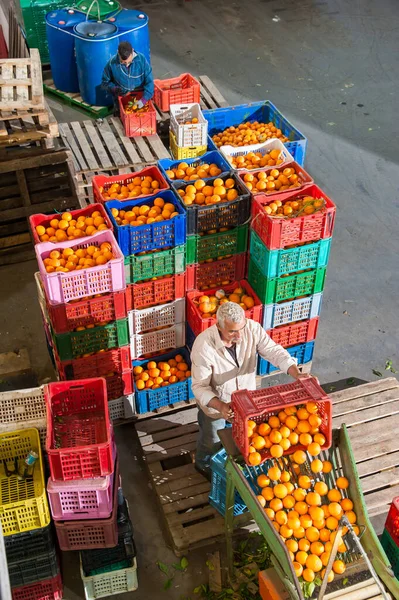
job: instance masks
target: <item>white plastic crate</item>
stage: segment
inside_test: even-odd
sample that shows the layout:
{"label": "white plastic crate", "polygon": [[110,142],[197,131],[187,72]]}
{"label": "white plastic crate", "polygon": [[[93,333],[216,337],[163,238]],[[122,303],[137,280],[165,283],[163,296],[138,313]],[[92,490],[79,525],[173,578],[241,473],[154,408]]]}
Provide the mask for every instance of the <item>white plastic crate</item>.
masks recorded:
{"label": "white plastic crate", "polygon": [[320,315],[323,294],[319,293],[307,297],[286,302],[275,304],[264,305],[263,314],[263,326],[265,330],[269,330],[278,326],[298,321],[311,319]]}
{"label": "white plastic crate", "polygon": [[178,323],[170,327],[143,334],[133,335],[130,340],[131,354],[132,361],[151,353],[164,353],[166,350],[173,349],[185,346],[185,331],[186,329],[185,322]]}
{"label": "white plastic crate", "polygon": [[146,332],[152,331],[161,327],[168,327],[177,323],[181,323],[185,321],[185,299],[183,298],[169,303],[140,310],[128,311],[128,319],[130,335],[138,334]]}
{"label": "white plastic crate", "polygon": [[[220,150],[223,155],[231,165],[232,169],[237,171],[251,173],[256,169],[249,170],[244,168],[236,169],[231,162],[232,157],[243,156],[251,152],[258,152],[262,154],[262,156],[269,153],[275,149],[280,150],[283,161],[279,166],[280,167],[284,164],[294,159],[285,146],[278,138],[273,138],[263,143],[250,145],[246,146],[236,147],[229,145],[222,146]],[[263,167],[259,167],[258,170]]]}
{"label": "white plastic crate", "polygon": [[134,591],[138,588],[137,567],[136,558],[133,558],[133,567],[113,571],[93,576],[86,577],[83,571],[81,559],[80,560],[80,567],[81,577],[83,582],[86,600],[95,600],[99,598],[109,597],[109,596],[126,592]]}
{"label": "white plastic crate", "polygon": [[35,388],[16,390],[0,393],[0,433],[9,432],[15,430],[29,429],[33,428],[38,429],[42,448],[45,449],[46,429],[46,410],[44,398],[43,385]]}
{"label": "white plastic crate", "polygon": [[130,394],[113,400],[109,400],[108,403],[110,419],[113,421],[120,419],[126,419],[130,418],[136,414],[134,394]]}
{"label": "white plastic crate", "polygon": [[[191,104],[179,105],[175,104],[170,106],[170,126],[175,137],[177,145],[181,147],[203,146],[207,145],[208,123],[203,114],[199,104],[195,103]],[[184,124],[188,121],[190,121],[194,118],[198,118],[198,123],[192,124]]]}

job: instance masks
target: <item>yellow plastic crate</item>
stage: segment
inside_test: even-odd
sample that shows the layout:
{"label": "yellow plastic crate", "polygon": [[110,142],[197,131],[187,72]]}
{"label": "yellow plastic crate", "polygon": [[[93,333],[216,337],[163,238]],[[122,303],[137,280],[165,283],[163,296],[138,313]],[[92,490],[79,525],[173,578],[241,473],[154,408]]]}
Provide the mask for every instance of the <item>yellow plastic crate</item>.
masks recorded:
{"label": "yellow plastic crate", "polygon": [[177,145],[176,138],[172,131],[170,129],[169,133],[170,149],[172,154],[175,159],[179,160],[199,157],[206,153],[207,149],[207,145],[202,146],[188,147],[181,147]]}
{"label": "yellow plastic crate", "polygon": [[[4,536],[7,536],[40,528],[46,527],[50,522],[50,514],[46,494],[39,433],[37,429],[24,429],[0,434],[0,518]],[[14,468],[14,458],[23,461],[31,450],[37,453],[39,457],[36,463],[32,479],[18,479],[17,475],[6,476],[4,462],[7,461],[10,470]]]}

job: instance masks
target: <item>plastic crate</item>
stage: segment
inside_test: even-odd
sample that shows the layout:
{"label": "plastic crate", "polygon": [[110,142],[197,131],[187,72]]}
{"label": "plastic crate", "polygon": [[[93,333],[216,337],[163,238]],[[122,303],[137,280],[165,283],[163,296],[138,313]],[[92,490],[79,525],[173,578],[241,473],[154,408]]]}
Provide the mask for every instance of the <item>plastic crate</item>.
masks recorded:
{"label": "plastic crate", "polygon": [[106,203],[106,209],[113,224],[116,237],[121,250],[124,256],[160,249],[167,249],[173,246],[178,246],[185,243],[186,239],[186,213],[176,194],[171,190],[158,192],[157,197],[162,198],[166,202],[174,204],[178,215],[166,221],[156,222],[145,225],[138,226],[126,225],[118,226],[111,212],[113,208],[127,210],[137,206],[148,205],[153,205],[153,199],[149,199],[131,200],[122,202],[113,200]]}
{"label": "plastic crate", "polygon": [[50,524],[50,513],[46,496],[41,448],[38,431],[34,429],[24,429],[0,434],[0,464],[4,465],[5,460],[10,468],[14,468],[14,459],[17,459],[19,464],[24,461],[30,451],[36,452],[38,457],[33,473],[33,478],[18,480],[16,475],[6,476],[4,466],[0,472],[0,487],[1,491],[0,504],[0,518],[4,537],[45,527]]}
{"label": "plastic crate", "polygon": [[96,575],[90,577],[86,577],[81,566],[81,576],[85,592],[86,600],[94,600],[100,598],[107,597],[117,594],[134,591],[138,588],[137,565],[136,558],[133,558],[133,564],[131,567]]}
{"label": "plastic crate", "polygon": [[154,102],[161,111],[165,112],[170,110],[170,104],[195,103],[200,103],[200,84],[194,77],[187,73],[185,73],[177,77],[163,80],[157,79],[154,80]]}
{"label": "plastic crate", "polygon": [[[317,402],[318,413],[322,419],[320,431],[327,438],[322,450],[328,449],[332,442],[332,401],[320,386],[316,377],[308,377],[297,380],[296,382],[262,389],[254,391],[242,390],[232,393],[232,407],[234,411],[233,432],[233,439],[247,463],[249,446],[247,433],[248,427],[248,420],[253,420],[257,423],[263,422],[287,407],[305,404],[309,401]],[[284,455],[293,454],[297,449],[306,450],[304,446],[299,444],[284,451]],[[260,450],[262,462],[270,457],[269,449]]]}
{"label": "plastic crate", "polygon": [[309,320],[285,325],[266,331],[273,341],[285,348],[292,346],[309,342],[315,340],[319,322],[319,317]]}
{"label": "plastic crate", "polygon": [[[240,176],[243,181],[244,185],[247,185],[244,180],[245,173],[256,175],[261,172],[265,172],[268,176],[273,169],[278,169],[282,172],[286,168],[294,168],[297,175],[299,184],[295,189],[289,190],[290,192],[294,191],[298,192],[306,186],[311,185],[314,183],[312,178],[307,171],[306,171],[295,161],[291,160],[275,167],[271,166],[256,170],[239,170]],[[281,195],[287,193],[287,190],[272,190],[267,194],[263,191],[258,191],[255,187],[251,191],[252,196],[255,197],[259,195],[270,197],[271,196],[276,197],[280,200]]]}
{"label": "plastic crate", "polygon": [[222,108],[213,109],[204,111],[204,116],[207,120],[209,124],[209,135],[212,136],[231,126],[237,126],[244,122],[263,122],[267,123],[273,121],[276,127],[280,129],[285,136],[289,138],[289,142],[285,143],[286,148],[298,163],[303,167],[307,144],[307,140],[303,134],[289,122],[287,118],[269,101],[262,101]]}
{"label": "plastic crate", "polygon": [[66,361],[79,358],[87,354],[98,352],[101,350],[108,350],[112,348],[126,346],[129,342],[128,318],[124,318],[107,324],[83,330],[60,334],[53,334],[54,344],[61,361]]}
{"label": "plastic crate", "polygon": [[[216,313],[214,316],[207,318],[203,318],[194,300],[200,296],[205,294],[196,290],[187,293],[187,321],[195,337],[216,323]],[[262,311],[263,307],[261,302],[246,280],[241,280],[224,287],[223,288],[225,292],[232,293],[238,287],[242,287],[248,295],[252,296],[255,303],[254,307],[245,311],[246,318],[252,319],[258,323],[262,323]],[[217,288],[215,289],[207,290],[207,295],[215,295]]]}
{"label": "plastic crate", "polygon": [[135,400],[133,393],[113,400],[109,400],[108,403],[109,413],[111,421],[116,421],[122,419],[129,419],[133,417],[136,413]]}
{"label": "plastic crate", "polygon": [[0,392],[0,428],[4,425],[12,426],[14,430],[28,421],[39,420],[45,419],[46,415],[43,386],[33,388]]}
{"label": "plastic crate", "polygon": [[[191,104],[173,104],[170,108],[170,127],[175,137],[178,147],[184,147],[202,146],[207,145],[208,129],[208,123],[203,116],[199,103],[193,103]],[[187,121],[191,121],[194,117],[199,122],[186,124]]]}
{"label": "plastic crate", "polygon": [[[196,234],[226,227],[231,228],[246,224],[250,218],[251,195],[239,177],[234,172],[229,172],[216,177],[204,179],[208,185],[212,185],[214,180],[219,178],[224,181],[229,178],[234,179],[236,188],[239,194],[236,200],[228,202],[221,202],[215,205],[206,205],[208,206],[194,205],[186,206],[187,216],[187,235]],[[173,188],[177,190],[187,186],[190,182],[174,183]],[[179,195],[180,202],[183,202]]]}
{"label": "plastic crate", "polygon": [[184,160],[192,158],[197,158],[203,155],[207,152],[207,144],[203,145],[195,146],[178,146],[175,136],[172,130],[169,130],[169,137],[170,151],[174,159],[180,160]]}
{"label": "plastic crate", "polygon": [[290,248],[275,250],[269,250],[259,237],[255,231],[251,230],[250,239],[250,253],[251,259],[256,265],[263,275],[268,278],[273,278],[303,270],[312,269],[319,269],[327,266],[330,254],[331,238]]}
{"label": "plastic crate", "polygon": [[[314,352],[314,341],[310,342],[301,344],[293,346],[287,348],[287,350],[291,356],[297,359],[297,365],[305,365],[312,361]],[[257,375],[261,376],[265,376],[278,371],[278,368],[273,365],[268,361],[259,356],[258,360],[257,371]]]}
{"label": "plastic crate", "polygon": [[[53,305],[67,303],[71,301],[90,296],[123,290],[126,289],[123,260],[123,255],[112,232],[106,230],[92,236],[87,242],[68,241],[55,244],[46,242],[35,245],[35,250],[41,276],[46,293],[48,302]],[[85,248],[91,245],[100,245],[104,242],[111,243],[114,258],[106,264],[68,273],[60,272],[47,273],[43,261],[53,251],[55,246],[59,249],[70,248]]]}
{"label": "plastic crate", "polygon": [[111,199],[102,197],[101,187],[105,192],[115,183],[127,186],[132,183],[135,178],[139,177],[142,179],[148,176],[159,182],[159,188],[152,191],[151,194],[142,194],[133,198],[127,198],[121,201],[136,200],[143,197],[148,197],[155,194],[162,190],[166,190],[170,187],[168,182],[158,167],[154,165],[146,167],[142,170],[126,174],[108,176],[106,175],[97,175],[92,178],[92,183],[94,200],[102,205]]}
{"label": "plastic crate", "polygon": [[221,146],[220,151],[222,154],[230,164],[230,168],[243,173],[256,173],[255,169],[237,168],[233,166],[232,159],[238,156],[244,156],[251,152],[255,153],[259,153],[263,156],[270,153],[273,150],[279,150],[283,156],[280,155],[283,161],[277,167],[271,166],[270,169],[276,168],[280,168],[288,163],[293,161],[293,157],[283,143],[278,138],[274,138],[262,143],[236,147],[229,145]]}
{"label": "plastic crate", "polygon": [[85,550],[103,548],[110,548],[116,546],[118,542],[117,515],[118,511],[118,490],[120,486],[119,469],[118,458],[115,464],[115,468],[113,484],[112,513],[108,518],[79,520],[55,521],[55,526],[60,549],[64,551],[75,550]]}
{"label": "plastic crate", "polygon": [[244,253],[248,250],[248,235],[249,225],[241,225],[241,226],[221,232],[208,235],[192,235],[188,236],[186,245],[187,251],[187,265],[193,264],[207,262],[216,260],[221,257],[228,257],[232,255]]}
{"label": "plastic crate", "polygon": [[294,245],[304,242],[311,242],[331,237],[333,233],[336,210],[335,204],[315,185],[309,185],[298,191],[293,190],[279,195],[279,200],[283,203],[287,200],[308,195],[318,198],[324,198],[326,202],[325,208],[313,214],[300,216],[293,218],[277,218],[269,215],[264,211],[264,207],[273,201],[273,195],[256,195],[252,204],[252,226],[266,246],[272,250]]}
{"label": "plastic crate", "polygon": [[265,277],[261,272],[256,264],[250,258],[248,270],[248,280],[251,285],[261,300],[263,304],[268,304],[318,293],[322,291],[324,287],[326,271],[326,267],[319,269],[315,269],[272,279]]}
{"label": "plastic crate", "polygon": [[[399,497],[395,497],[392,501],[388,515],[385,523],[385,527],[395,544],[399,547]],[[398,552],[399,555],[399,549]]]}
{"label": "plastic crate", "polygon": [[107,518],[111,515],[113,507],[113,475],[107,475],[109,476],[87,480],[79,480],[70,482],[62,481],[53,481],[49,479],[47,485],[47,490],[52,516],[54,520],[72,520],[95,519]]}
{"label": "plastic crate", "polygon": [[[222,449],[212,456],[210,465],[212,473],[211,476],[211,488],[209,496],[209,503],[224,517],[226,510],[226,475],[225,464],[227,459],[227,455],[224,449]],[[236,489],[234,499],[234,515],[236,516],[244,513],[247,509],[246,505]],[[247,476],[246,471],[243,471],[243,475]]]}
{"label": "plastic crate", "polygon": [[184,273],[186,268],[186,245],[184,244],[175,247],[169,250],[156,251],[145,255],[131,255],[125,258],[124,262],[125,266],[126,285],[145,281],[157,277],[161,277]]}
{"label": "plastic crate", "polygon": [[10,535],[4,538],[7,560],[9,564],[19,561],[28,559],[36,555],[51,552],[55,547],[55,540],[54,538],[51,524],[46,527],[37,529],[24,533],[19,533],[14,535]]}
{"label": "plastic crate", "polygon": [[[50,221],[55,218],[61,218],[61,213],[56,213],[49,215],[37,213],[29,216],[29,223],[34,243],[35,244],[41,243],[35,228],[40,225],[44,226],[46,228],[50,227]],[[89,206],[71,211],[64,211],[70,213],[73,219],[76,219],[80,216],[90,217],[94,211],[98,211],[109,229],[112,230],[113,228],[109,218],[106,213],[103,206],[100,204],[90,204]],[[89,238],[92,236],[86,236]],[[84,238],[80,238],[82,241]],[[54,243],[58,245],[58,242]]]}
{"label": "plastic crate", "polygon": [[155,281],[149,281],[128,286],[126,290],[126,300],[127,310],[138,310],[153,306],[167,303],[185,297],[186,287],[186,276],[184,273],[173,276],[160,278]]}
{"label": "plastic crate", "polygon": [[[196,157],[184,160],[188,165],[195,168],[203,164],[215,164],[221,171],[223,173],[231,171],[231,166],[219,151],[211,151],[207,152],[200,157]],[[158,161],[158,166],[165,178],[170,184],[179,182],[180,183],[184,181],[180,179],[170,179],[165,171],[177,168],[181,161],[173,159],[162,159]]]}
{"label": "plastic crate", "polygon": [[388,530],[384,529],[380,540],[381,544],[390,563],[393,571],[396,578],[399,579],[399,548],[395,542],[392,538]]}
{"label": "plastic crate", "polygon": [[154,135],[156,134],[156,126],[157,114],[154,106],[151,100],[147,100],[148,111],[139,114],[133,113],[126,113],[125,108],[129,101],[134,98],[140,99],[144,95],[140,92],[135,91],[128,95],[118,97],[119,103],[120,117],[127,137],[142,137]]}
{"label": "plastic crate", "polygon": [[175,301],[165,304],[141,310],[134,310],[129,312],[128,317],[130,335],[139,334],[152,331],[160,328],[164,328],[185,322],[186,318],[185,302],[184,297]]}
{"label": "plastic crate", "polygon": [[[135,388],[136,409],[138,414],[151,412],[163,406],[172,405],[178,402],[187,401],[194,397],[191,387],[191,377],[183,381],[172,384],[166,387],[162,387],[156,390],[147,389],[140,391]],[[191,363],[189,353],[186,348],[179,348],[170,352],[153,358],[156,362],[161,361],[167,361],[178,354],[182,355],[186,363],[191,368]],[[145,366],[149,359],[133,361],[133,366]]]}
{"label": "plastic crate", "polygon": [[180,347],[185,345],[185,324],[181,322],[166,328],[161,329],[157,331],[148,332],[143,334],[134,334],[131,338],[130,343],[132,360],[136,360],[154,353],[166,352],[171,349]]}
{"label": "plastic crate", "polygon": [[59,573],[56,577],[49,579],[37,582],[36,583],[18,588],[14,588],[12,591],[12,600],[61,600],[63,596],[63,588],[61,576]]}
{"label": "plastic crate", "polygon": [[320,315],[323,294],[319,293],[307,297],[277,304],[264,305],[263,316],[263,328],[267,330],[296,321],[308,320]]}
{"label": "plastic crate", "polygon": [[11,588],[20,587],[38,582],[42,580],[46,580],[57,576],[59,572],[59,568],[55,546],[51,551],[43,553],[34,552],[32,556],[27,559],[22,560],[20,559],[12,563],[8,562],[8,570]]}
{"label": "plastic crate", "polygon": [[228,285],[233,282],[243,279],[246,275],[247,255],[245,252],[228,258],[199,265],[189,265],[186,270],[186,285],[187,291],[196,290],[207,291],[211,289]]}
{"label": "plastic crate", "polygon": [[72,382],[61,382],[51,383],[45,386],[45,396],[47,411],[47,422],[48,426],[46,444],[46,449],[49,459],[51,476],[54,481],[67,481],[100,477],[111,474],[113,470],[112,447],[105,380],[101,378],[79,380]]}

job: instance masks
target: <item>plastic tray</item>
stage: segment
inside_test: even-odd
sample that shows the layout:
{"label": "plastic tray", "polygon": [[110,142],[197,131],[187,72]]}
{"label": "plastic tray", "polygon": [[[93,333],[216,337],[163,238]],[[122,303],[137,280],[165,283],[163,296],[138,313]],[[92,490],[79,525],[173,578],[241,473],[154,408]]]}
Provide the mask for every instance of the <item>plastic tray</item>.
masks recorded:
{"label": "plastic tray", "polygon": [[186,275],[184,273],[161,278],[155,281],[149,281],[128,286],[126,290],[126,300],[127,310],[140,310],[152,306],[164,304],[185,297],[186,287]]}
{"label": "plastic tray", "polygon": [[129,419],[133,417],[136,413],[135,400],[134,393],[112,400],[108,401],[109,414],[112,421],[117,421],[121,419]]}
{"label": "plastic tray", "polygon": [[277,138],[273,138],[262,143],[236,147],[229,145],[221,146],[220,151],[229,163],[232,166],[230,168],[243,173],[253,173],[258,172],[264,169],[245,169],[247,168],[238,169],[233,165],[232,160],[235,157],[240,156],[244,156],[251,152],[255,153],[259,153],[263,156],[269,153],[273,150],[279,150],[281,153],[283,162],[275,167],[271,166],[270,169],[275,168],[279,168],[286,165],[286,163],[293,161],[293,157],[283,143]]}
{"label": "plastic tray", "polygon": [[263,328],[267,330],[293,322],[311,319],[320,315],[323,294],[319,293],[307,297],[285,302],[265,305],[263,312]]}
{"label": "plastic tray", "polygon": [[212,136],[222,131],[231,126],[237,126],[244,122],[268,122],[273,121],[276,127],[280,129],[285,136],[289,138],[289,142],[285,143],[286,148],[298,163],[303,167],[307,144],[307,140],[299,130],[293,126],[283,114],[269,101],[263,101],[244,104],[230,107],[207,110],[203,113],[209,124],[209,135]]}
{"label": "plastic tray", "polygon": [[175,136],[172,130],[169,131],[169,136],[170,152],[174,158],[180,160],[184,159],[197,158],[201,156],[206,153],[207,149],[207,145],[191,146],[178,146]]}
{"label": "plastic tray", "polygon": [[326,271],[326,267],[319,269],[315,269],[272,279],[265,277],[254,262],[250,258],[248,270],[248,280],[251,285],[261,300],[263,304],[270,304],[276,302],[281,302],[286,300],[318,293],[322,291],[324,287]]}
{"label": "plastic tray", "polygon": [[206,235],[192,235],[188,236],[186,245],[187,251],[187,265],[213,261],[221,257],[227,257],[237,254],[245,253],[248,248],[248,233],[249,225],[243,225],[223,232]]}
{"label": "plastic tray", "polygon": [[[29,216],[29,222],[33,240],[35,244],[41,243],[38,235],[36,231],[36,226],[42,225],[46,228],[50,227],[50,221],[55,218],[61,217],[61,213],[56,213],[49,215],[38,213]],[[89,206],[71,211],[64,211],[70,213],[73,219],[76,219],[80,216],[90,217],[92,213],[98,211],[105,222],[105,223],[110,230],[113,228],[108,216],[105,212],[104,207],[99,204],[90,204]],[[86,236],[90,238],[92,236]],[[81,241],[84,238],[80,238]]]}
{"label": "plastic tray", "polygon": [[181,322],[157,331],[148,332],[143,334],[134,334],[131,338],[130,343],[132,360],[136,360],[142,357],[147,356],[153,353],[158,353],[165,352],[171,349],[180,347],[185,345],[185,323]]}
{"label": "plastic tray", "polygon": [[94,600],[100,598],[107,597],[117,594],[134,591],[138,588],[137,567],[136,559],[134,557],[133,562],[133,566],[127,568],[96,575],[90,577],[86,577],[81,566],[81,576],[85,592],[86,600]]}
{"label": "plastic tray", "polygon": [[200,103],[200,83],[191,75],[186,73],[177,77],[163,80],[157,79],[154,80],[154,101],[158,108],[164,112],[169,111],[171,104],[194,103]]}
{"label": "plastic tray", "polygon": [[[187,321],[195,337],[216,323],[216,315],[208,318],[203,318],[194,300],[200,296],[204,295],[205,293],[197,291],[187,292]],[[253,297],[255,303],[254,307],[245,311],[246,318],[252,319],[258,323],[262,323],[262,311],[263,307],[261,302],[246,280],[240,280],[222,288],[226,291],[224,292],[232,293],[238,287],[242,287],[247,293],[249,295]],[[218,288],[207,290],[207,295],[214,295]]]}
{"label": "plastic tray", "polygon": [[292,346],[309,342],[315,340],[319,322],[319,318],[317,317],[313,319],[285,325],[279,327],[268,331],[267,332],[271,339],[285,348]]}
{"label": "plastic tray", "polygon": [[228,258],[199,265],[188,265],[186,271],[186,283],[187,291],[196,290],[208,291],[210,289],[219,288],[228,285],[232,282],[241,280],[246,276],[247,256],[246,252]]}
{"label": "plastic tray", "polygon": [[314,269],[318,269],[327,266],[330,254],[331,238],[325,239],[291,248],[276,250],[269,250],[255,232],[251,229],[250,242],[250,253],[251,259],[257,266],[263,275],[268,278],[273,278],[303,270]]}
{"label": "plastic tray", "polygon": [[11,588],[20,587],[52,578],[57,576],[59,572],[56,550],[55,546],[51,551],[40,554],[36,551],[30,558],[23,560],[20,559],[12,563],[8,562],[8,570]]}
{"label": "plastic tray", "polygon": [[[322,450],[328,449],[331,445],[332,439],[332,401],[320,386],[317,379],[313,377],[307,377],[292,383],[266,388],[254,391],[240,390],[232,394],[232,407],[234,411],[233,432],[233,438],[248,465],[248,420],[253,420],[257,423],[260,423],[289,406],[301,405],[313,400],[318,406],[318,413],[322,419],[320,430],[326,438],[326,442]],[[286,455],[294,453],[298,449],[306,449],[301,444],[289,448],[284,454]],[[260,450],[262,462],[271,457],[268,449]]]}
{"label": "plastic tray", "polygon": [[18,588],[14,588],[12,591],[12,600],[61,600],[63,596],[63,588],[61,576],[59,573],[56,577]]}
{"label": "plastic tray", "polygon": [[[311,362],[313,358],[314,351],[314,347],[315,341],[300,344],[286,348],[290,355],[297,359],[297,365],[305,365]],[[273,365],[268,361],[264,360],[261,356],[258,360],[257,371],[257,375],[261,376],[265,376],[274,373],[278,373],[278,368]]]}
{"label": "plastic tray", "polygon": [[154,199],[127,200],[123,202],[113,200],[106,203],[106,208],[114,227],[115,235],[121,250],[124,256],[160,249],[167,249],[173,246],[178,246],[185,243],[186,239],[186,214],[184,209],[176,194],[171,190],[166,190],[158,193],[156,196],[162,198],[166,202],[173,203],[179,215],[165,221],[152,223],[148,225],[134,226],[128,225],[118,226],[111,212],[113,208],[128,210],[135,206],[152,205]]}
{"label": "plastic tray", "polygon": [[111,199],[107,198],[103,198],[100,186],[105,192],[115,183],[124,185],[125,186],[133,182],[134,178],[138,177],[143,178],[147,176],[151,177],[159,183],[159,188],[152,191],[151,194],[141,194],[133,198],[119,199],[120,201],[136,200],[143,197],[150,197],[162,190],[166,190],[170,187],[168,182],[158,167],[154,165],[146,167],[142,170],[126,174],[114,175],[109,176],[105,175],[97,175],[92,178],[92,183],[94,199],[97,202],[104,204]]}
{"label": "plastic tray", "polygon": [[[234,172],[229,172],[216,177],[204,179],[208,185],[212,184],[215,179],[219,178],[224,181],[229,178],[234,179],[235,183],[235,188],[239,194],[236,200],[228,202],[221,202],[215,205],[192,205],[185,207],[187,214],[187,235],[196,234],[226,227],[231,228],[249,223],[250,215],[251,195],[239,177]],[[174,189],[185,188],[190,182],[177,182],[172,184]],[[182,200],[179,195],[179,200],[183,204]]]}
{"label": "plastic tray", "polygon": [[[38,431],[34,429],[24,429],[0,434],[0,487],[1,491],[0,506],[0,518],[4,537],[46,527],[50,522],[50,513],[47,501],[44,478],[42,456]],[[38,459],[35,466],[32,479],[17,480],[17,475],[7,477],[4,470],[3,461],[6,460],[10,467],[14,467],[15,457],[19,463],[23,461],[31,450],[38,454]]]}
{"label": "plastic tray", "polygon": [[[108,410],[105,380],[101,378],[79,380],[72,382],[63,382],[51,383],[45,386],[45,397],[47,409],[47,422],[48,426],[46,444],[46,450],[48,454],[52,479],[56,481],[67,481],[100,477],[111,474],[113,470],[111,432]],[[54,426],[56,422],[66,425],[58,441],[57,434]],[[76,415],[77,421],[71,419]],[[84,413],[85,420],[81,421]]]}
{"label": "plastic tray", "polygon": [[[219,151],[208,151],[200,157],[196,157],[187,159],[185,161],[188,165],[195,168],[203,164],[215,164],[221,171],[223,173],[231,171],[231,166]],[[180,183],[184,181],[180,179],[170,179],[166,173],[166,171],[178,167],[182,160],[168,159],[162,159],[158,161],[158,166],[165,178],[170,183]]]}
{"label": "plastic tray", "polygon": [[50,552],[56,547],[51,524],[46,527],[37,529],[24,533],[18,533],[14,535],[10,535],[4,538],[7,560],[9,564],[19,561],[31,558],[33,556]]}
{"label": "plastic tray", "polygon": [[134,310],[129,312],[128,317],[130,335],[143,333],[185,322],[186,318],[185,302],[184,297],[175,301],[165,304],[141,310]]}
{"label": "plastic tray", "polygon": [[[87,242],[68,241],[55,244],[46,242],[35,245],[35,250],[41,276],[46,293],[48,302],[53,305],[66,303],[84,297],[120,291],[126,289],[123,259],[123,255],[112,232],[107,230],[88,238]],[[58,272],[47,274],[43,261],[53,251],[55,246],[60,249],[69,248],[85,248],[91,245],[100,245],[104,242],[111,242],[112,252],[116,258],[103,265],[68,273]]]}
{"label": "plastic tray", "polygon": [[[138,414],[151,412],[163,406],[172,405],[179,402],[191,400],[194,396],[191,387],[191,377],[183,381],[155,390],[146,389],[141,391],[135,390],[136,409]],[[186,363],[191,367],[191,363],[189,353],[186,348],[179,348],[170,352],[153,358],[156,362],[161,361],[167,361],[178,354],[182,355]],[[146,365],[149,359],[133,361],[133,367]]]}
{"label": "plastic tray", "polygon": [[[183,147],[203,146],[207,145],[208,127],[208,123],[203,116],[199,103],[173,104],[170,108],[170,127],[175,137],[178,146]],[[191,121],[194,117],[199,121],[196,123],[185,124],[186,121]]]}
{"label": "plastic tray", "polygon": [[[385,527],[395,544],[399,547],[399,497],[395,497],[392,501],[388,515],[385,523]],[[399,556],[399,548],[398,550],[398,558]]]}
{"label": "plastic tray", "polygon": [[157,114],[154,106],[151,100],[146,101],[150,109],[142,114],[128,113],[125,112],[125,107],[132,97],[141,98],[143,94],[135,91],[131,95],[119,96],[119,101],[120,117],[127,137],[142,137],[154,135],[156,134],[156,126]]}
{"label": "plastic tray", "polygon": [[384,529],[383,533],[380,540],[382,548],[384,549],[385,553],[388,558],[395,576],[399,580],[399,547],[395,543],[387,529]]}
{"label": "plastic tray", "polygon": [[0,428],[4,425],[14,426],[15,429],[27,421],[46,419],[46,413],[43,385],[39,387],[5,392],[0,392]]}
{"label": "plastic tray", "polygon": [[127,285],[145,281],[157,277],[161,277],[184,273],[186,268],[186,245],[184,244],[175,247],[169,250],[165,250],[154,252],[144,255],[133,255],[126,257],[124,261],[126,281]]}
{"label": "plastic tray", "polygon": [[270,216],[264,211],[264,207],[272,202],[275,196],[259,194],[254,199],[252,205],[252,226],[267,248],[274,250],[298,244],[304,242],[312,242],[331,237],[333,233],[336,210],[335,205],[317,185],[310,185],[298,190],[292,190],[283,194],[279,194],[278,199],[283,203],[287,200],[308,195],[318,198],[324,198],[326,202],[326,208],[313,214],[300,216],[293,218],[278,218]]}

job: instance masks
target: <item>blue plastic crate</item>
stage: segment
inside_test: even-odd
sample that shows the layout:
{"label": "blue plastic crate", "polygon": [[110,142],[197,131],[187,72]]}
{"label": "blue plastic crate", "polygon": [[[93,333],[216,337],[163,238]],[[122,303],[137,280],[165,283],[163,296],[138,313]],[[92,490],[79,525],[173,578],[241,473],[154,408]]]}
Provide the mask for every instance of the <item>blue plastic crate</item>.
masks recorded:
{"label": "blue plastic crate", "polygon": [[[301,344],[287,348],[287,350],[291,356],[296,357],[299,365],[303,365],[311,361],[313,357],[314,350],[314,346],[315,342],[311,341],[303,344]],[[260,356],[258,358],[257,375],[263,376],[268,375],[279,370],[274,366],[268,361],[267,361]]]}
{"label": "blue plastic crate", "polygon": [[[172,405],[178,402],[187,401],[194,398],[191,386],[191,377],[183,381],[169,385],[171,386],[163,387],[155,390],[147,389],[138,391],[135,385],[135,394],[136,410],[138,414],[141,414],[153,411],[163,406]],[[144,366],[149,360],[162,361],[167,361],[178,354],[182,355],[188,365],[191,366],[190,356],[189,351],[185,348],[179,348],[164,354],[149,359],[132,361],[133,367],[138,366]]]}
{"label": "blue plastic crate", "polygon": [[285,325],[292,322],[312,319],[320,315],[322,302],[323,293],[318,293],[302,298],[284,302],[264,305],[262,326],[266,330],[272,329],[281,325]]}
{"label": "blue plastic crate", "polygon": [[[223,173],[231,171],[231,166],[227,160],[223,156],[219,150],[213,150],[207,152],[200,157],[193,158],[184,160],[189,166],[196,167],[202,164],[216,164],[218,168],[220,168]],[[158,161],[158,166],[164,176],[169,183],[176,182],[182,183],[184,180],[179,179],[170,180],[165,171],[170,169],[175,168],[183,161],[179,160],[162,159]],[[211,147],[215,147],[213,141]]]}
{"label": "blue plastic crate", "polygon": [[196,337],[188,322],[186,322],[186,345],[189,349],[191,353],[191,351]]}
{"label": "blue plastic crate", "polygon": [[155,196],[124,202],[114,200],[106,202],[105,207],[114,227],[114,233],[122,252],[126,256],[158,249],[164,249],[184,244],[186,240],[186,212],[174,191],[170,190],[165,190],[158,193],[156,197],[160,197],[166,202],[173,203],[179,215],[167,221],[152,223],[148,225],[136,226],[125,225],[123,226],[118,226],[111,212],[112,208],[126,211],[134,207],[147,204],[152,206]]}
{"label": "blue plastic crate", "polygon": [[[307,142],[307,138],[284,117],[282,113],[269,101],[262,101],[222,108],[213,109],[203,111],[203,115],[209,124],[209,136],[211,137],[217,133],[222,131],[231,126],[237,126],[242,123],[249,121],[268,122],[273,121],[275,124],[289,140],[285,145],[296,161],[300,166],[304,166]],[[212,140],[212,145],[208,143],[208,147],[217,149]]]}

